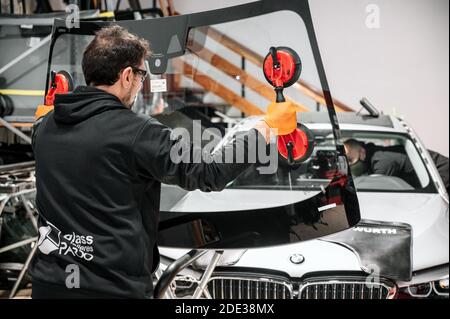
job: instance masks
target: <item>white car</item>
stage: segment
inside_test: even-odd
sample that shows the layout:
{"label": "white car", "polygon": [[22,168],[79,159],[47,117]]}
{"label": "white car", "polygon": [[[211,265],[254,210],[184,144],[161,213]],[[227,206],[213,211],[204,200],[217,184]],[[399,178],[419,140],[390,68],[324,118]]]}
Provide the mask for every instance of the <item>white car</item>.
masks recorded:
{"label": "white car", "polygon": [[[337,234],[286,245],[276,245],[265,248],[226,250],[223,255],[207,252],[188,267],[184,263],[164,296],[171,298],[199,296],[221,299],[292,299],[382,299],[405,298],[448,298],[449,260],[449,203],[447,191],[428,152],[414,132],[402,119],[384,115],[378,117],[362,116],[352,113],[340,113],[338,117],[344,141],[350,138],[384,147],[391,146],[400,146],[413,166],[417,179],[412,185],[398,177],[376,175],[356,176],[355,181],[362,220],[356,228],[345,230]],[[228,192],[237,186],[232,184],[222,193],[205,194],[198,192],[183,193],[177,197],[177,203],[167,210],[181,212],[203,211],[212,207],[220,211],[223,205],[232,210],[234,205],[244,205],[243,201],[234,204]],[[278,201],[284,205],[296,198],[284,197],[280,199],[276,194],[277,190],[272,190],[273,194],[258,186],[258,178],[252,179],[250,173],[239,177],[235,184],[252,189],[258,201],[241,192],[245,199],[245,209],[251,209],[250,205],[273,207],[273,201]],[[301,113],[299,120],[314,133],[316,142],[315,154],[332,139],[328,115],[323,113]],[[160,247],[161,265],[158,276],[172,263],[186,254],[189,250]],[[259,117],[246,118],[225,137],[225,141],[237,131],[248,129]],[[311,232],[321,228],[321,220],[311,223]],[[178,234],[170,234],[186,240],[180,227]],[[202,283],[207,288],[203,291],[197,289]],[[314,153],[308,164],[314,165]],[[164,235],[161,240],[164,247]]]}

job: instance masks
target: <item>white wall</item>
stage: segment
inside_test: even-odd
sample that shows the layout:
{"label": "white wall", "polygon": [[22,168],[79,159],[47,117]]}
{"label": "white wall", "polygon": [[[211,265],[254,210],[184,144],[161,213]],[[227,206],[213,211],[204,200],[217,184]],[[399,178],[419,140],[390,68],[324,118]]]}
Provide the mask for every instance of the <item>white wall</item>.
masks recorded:
{"label": "white wall", "polygon": [[[415,129],[428,147],[449,156],[449,19],[448,14],[449,4],[448,0],[311,0],[311,8],[315,26],[330,86],[333,96],[358,109],[361,96],[365,96],[386,113],[403,116]],[[175,8],[182,13],[188,13],[202,11],[249,2],[244,0],[175,0]],[[376,4],[380,9],[380,29],[371,29],[366,26],[367,13],[366,9],[369,4]]]}

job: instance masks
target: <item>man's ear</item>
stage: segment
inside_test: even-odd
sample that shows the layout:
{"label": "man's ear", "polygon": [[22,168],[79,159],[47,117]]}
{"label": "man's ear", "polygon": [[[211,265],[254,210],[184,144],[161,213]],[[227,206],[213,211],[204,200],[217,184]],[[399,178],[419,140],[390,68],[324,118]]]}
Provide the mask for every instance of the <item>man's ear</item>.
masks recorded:
{"label": "man's ear", "polygon": [[127,89],[129,89],[132,85],[132,74],[133,72],[131,67],[126,67],[122,72],[120,76],[121,82],[123,87]]}
{"label": "man's ear", "polygon": [[365,148],[362,147],[360,153],[360,158],[363,162],[364,161],[366,160],[366,156],[367,156]]}

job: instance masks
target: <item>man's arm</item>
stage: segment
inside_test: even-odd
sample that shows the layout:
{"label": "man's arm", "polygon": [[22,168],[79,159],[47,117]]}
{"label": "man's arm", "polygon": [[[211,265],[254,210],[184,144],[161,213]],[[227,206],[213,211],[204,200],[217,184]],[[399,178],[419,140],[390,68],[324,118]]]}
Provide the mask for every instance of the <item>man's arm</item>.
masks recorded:
{"label": "man's arm", "polygon": [[399,177],[402,173],[402,169],[406,160],[406,155],[393,152],[388,152],[378,151],[373,154],[372,163],[371,167],[373,174],[377,174],[389,176],[395,176]]}
{"label": "man's arm", "polygon": [[[135,165],[139,175],[148,178],[153,178],[163,183],[179,186],[187,190],[194,190],[199,189],[206,192],[223,190],[227,184],[235,179],[254,164],[247,162],[249,153],[254,151],[257,156],[257,147],[265,147],[270,137],[260,133],[265,132],[266,124],[259,124],[253,129],[236,137],[233,143],[229,143],[216,153],[210,154],[201,150],[201,146],[194,145],[182,138],[174,139],[172,130],[163,125],[154,119],[150,119],[144,126],[133,144],[133,153]],[[236,151],[243,151],[244,163],[236,163]],[[233,154],[232,163],[225,163],[225,156],[228,152]],[[181,149],[183,154],[179,159],[175,156]]]}
{"label": "man's arm", "polygon": [[449,158],[448,158],[444,156],[439,153],[429,150],[429,153],[434,162],[439,173],[441,177],[448,192],[449,188],[450,181],[449,174]]}

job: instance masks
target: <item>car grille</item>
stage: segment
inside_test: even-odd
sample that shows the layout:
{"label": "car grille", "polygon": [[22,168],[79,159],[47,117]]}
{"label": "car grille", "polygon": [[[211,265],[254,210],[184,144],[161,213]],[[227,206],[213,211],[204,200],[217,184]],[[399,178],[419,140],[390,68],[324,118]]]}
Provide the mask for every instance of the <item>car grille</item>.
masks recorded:
{"label": "car grille", "polygon": [[281,281],[276,279],[258,278],[244,278],[222,277],[213,277],[208,284],[208,290],[213,299],[293,299],[293,289],[290,283]]}
{"label": "car grille", "polygon": [[344,278],[340,279],[330,278],[324,278],[303,282],[300,286],[298,297],[300,299],[391,299],[395,294],[396,290],[395,285],[387,281],[380,282],[376,283],[368,282],[363,278]]}
{"label": "car grille", "polygon": [[208,284],[208,289],[210,294],[213,299],[291,299],[295,298],[302,299],[390,299],[395,295],[396,291],[395,285],[388,281],[384,280],[378,283],[369,283],[362,277],[344,277],[342,278],[332,277],[309,279],[299,284],[297,289],[294,289],[294,285],[287,280],[276,278],[267,277],[261,278],[239,276],[239,277],[224,276],[222,277],[212,277]]}

